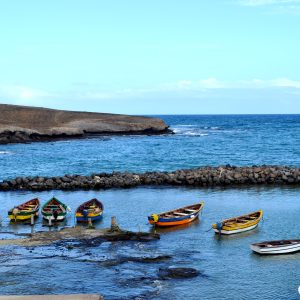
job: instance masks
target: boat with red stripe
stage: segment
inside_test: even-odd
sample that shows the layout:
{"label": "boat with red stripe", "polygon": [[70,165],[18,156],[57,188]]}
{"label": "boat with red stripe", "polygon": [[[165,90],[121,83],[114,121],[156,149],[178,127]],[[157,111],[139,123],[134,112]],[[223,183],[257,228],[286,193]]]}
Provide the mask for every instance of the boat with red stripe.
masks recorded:
{"label": "boat with red stripe", "polygon": [[173,226],[186,224],[191,222],[198,218],[198,216],[204,205],[204,201],[199,203],[195,204],[175,209],[170,211],[164,212],[157,214],[153,214],[150,216],[148,216],[148,220],[151,225],[162,227],[169,226]]}

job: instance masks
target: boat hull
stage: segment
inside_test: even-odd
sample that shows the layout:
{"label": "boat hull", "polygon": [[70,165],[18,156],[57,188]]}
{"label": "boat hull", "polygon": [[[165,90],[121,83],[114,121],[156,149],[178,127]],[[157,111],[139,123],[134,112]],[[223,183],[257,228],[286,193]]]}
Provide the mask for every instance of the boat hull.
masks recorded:
{"label": "boat hull", "polygon": [[148,222],[152,225],[159,227],[169,227],[173,226],[184,225],[192,222],[198,218],[199,214],[203,208],[204,206],[204,202],[199,203],[183,207],[173,210],[157,214],[153,214],[150,216],[148,216]]}
{"label": "boat hull", "polygon": [[16,206],[8,211],[8,218],[12,221],[21,221],[30,220],[32,216],[37,217],[38,217],[40,205],[40,202],[38,198],[35,198]]}
{"label": "boat hull", "polygon": [[76,218],[77,222],[88,222],[90,218],[92,222],[93,221],[97,221],[101,220],[103,216],[102,213],[98,215],[89,216],[91,215],[89,215],[86,217],[81,214],[79,215],[80,214],[76,214]]}
{"label": "boat hull", "polygon": [[244,215],[236,217],[235,217],[218,222],[212,225],[212,228],[216,234],[219,234],[228,235],[240,233],[252,230],[257,227],[263,215],[263,211],[259,209],[259,211],[254,212]]}
{"label": "boat hull", "polygon": [[261,247],[257,245],[254,244],[250,245],[251,250],[256,253],[262,255],[269,255],[288,254],[298,252],[300,251],[300,242],[293,244],[281,245],[266,247]]}
{"label": "boat hull", "polygon": [[94,221],[98,221],[102,219],[104,207],[102,203],[102,202],[95,198],[92,199],[87,201],[81,204],[77,209],[75,215],[77,222],[84,222],[86,223],[90,221],[88,220]]}
{"label": "boat hull", "polygon": [[[67,211],[68,207],[63,203],[59,200],[53,197],[44,204],[42,208],[42,212],[41,212],[44,219],[50,221],[63,221],[65,218],[67,214]],[[55,212],[57,213],[56,217],[54,216]]]}
{"label": "boat hull", "polygon": [[35,212],[21,213],[15,216],[14,215],[9,213],[8,216],[11,221],[23,221],[31,219],[31,216],[34,215],[34,217],[38,217],[38,211],[33,211]]}
{"label": "boat hull", "polygon": [[56,219],[51,215],[49,215],[43,214],[43,218],[46,220],[50,220],[49,219],[52,221],[63,221],[65,219],[66,215],[67,214],[63,215],[58,215]]}
{"label": "boat hull", "polygon": [[224,235],[228,235],[240,233],[255,229],[258,225],[258,222],[257,224],[247,227],[243,228],[239,228],[231,230],[227,230],[223,229],[220,231],[218,229],[214,228],[213,229],[215,233]]}
{"label": "boat hull", "polygon": [[154,220],[148,219],[150,224],[153,225],[160,227],[174,226],[187,224],[194,221],[194,220],[198,218],[199,213],[198,213],[194,215],[191,215],[187,218],[182,218],[178,219],[178,218],[171,219],[167,219],[159,218],[157,222],[152,221]]}

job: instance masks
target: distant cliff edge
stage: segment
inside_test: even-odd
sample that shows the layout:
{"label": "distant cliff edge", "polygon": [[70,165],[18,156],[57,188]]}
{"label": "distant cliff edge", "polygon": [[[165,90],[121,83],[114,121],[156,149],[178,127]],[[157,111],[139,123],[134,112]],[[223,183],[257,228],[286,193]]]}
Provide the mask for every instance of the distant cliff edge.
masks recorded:
{"label": "distant cliff edge", "polygon": [[33,142],[38,141],[48,141],[65,139],[70,138],[81,138],[95,135],[142,134],[158,134],[171,133],[166,123],[162,120],[158,118],[101,113],[81,112],[57,110],[44,108],[0,104],[0,144]]}

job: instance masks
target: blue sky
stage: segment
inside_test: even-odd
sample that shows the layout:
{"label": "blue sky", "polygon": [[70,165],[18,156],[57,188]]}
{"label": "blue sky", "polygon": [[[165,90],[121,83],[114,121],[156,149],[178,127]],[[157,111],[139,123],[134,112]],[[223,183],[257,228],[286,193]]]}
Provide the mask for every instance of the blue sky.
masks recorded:
{"label": "blue sky", "polygon": [[189,0],[182,1],[166,0],[53,0],[49,1],[31,0],[21,1],[0,1],[0,103],[41,106],[63,109],[135,114],[173,114],[272,113],[300,113],[300,0],[213,0],[209,1]]}

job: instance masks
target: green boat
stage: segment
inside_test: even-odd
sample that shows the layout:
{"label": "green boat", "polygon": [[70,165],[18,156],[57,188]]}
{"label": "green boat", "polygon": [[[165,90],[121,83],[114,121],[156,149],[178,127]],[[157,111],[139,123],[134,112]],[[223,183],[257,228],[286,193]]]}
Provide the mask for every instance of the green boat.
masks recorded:
{"label": "green boat", "polygon": [[42,214],[44,219],[54,221],[60,221],[64,220],[67,214],[68,209],[67,205],[66,205],[54,197],[53,196],[50,200],[45,203],[42,207]]}

